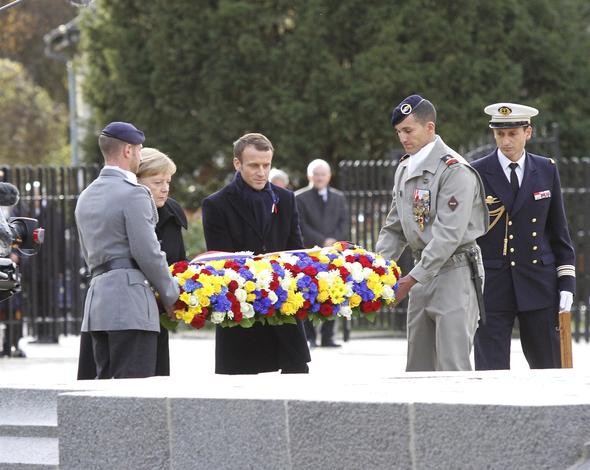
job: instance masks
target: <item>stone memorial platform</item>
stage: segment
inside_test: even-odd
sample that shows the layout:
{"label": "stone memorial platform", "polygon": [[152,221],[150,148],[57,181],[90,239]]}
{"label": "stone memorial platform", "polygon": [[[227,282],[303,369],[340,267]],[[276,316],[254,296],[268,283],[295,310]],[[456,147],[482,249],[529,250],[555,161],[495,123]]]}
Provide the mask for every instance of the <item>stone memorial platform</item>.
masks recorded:
{"label": "stone memorial platform", "polygon": [[[62,381],[59,371],[67,367],[68,376],[75,367],[75,358],[57,357],[57,362],[45,357],[37,370],[31,360],[29,374],[3,373],[19,362],[0,362],[0,376],[16,379],[0,382],[0,468],[5,469],[318,469],[590,469],[590,462],[585,454],[590,437],[590,370],[579,346],[574,352],[574,370],[529,370],[515,359],[515,371],[448,373],[402,373],[404,344],[391,339],[357,340],[335,350],[312,350],[311,375],[216,376],[212,372],[213,341],[179,343],[171,342],[171,356],[184,359],[173,364],[171,377],[128,380],[85,381]],[[41,369],[51,371],[55,379],[40,373]]]}

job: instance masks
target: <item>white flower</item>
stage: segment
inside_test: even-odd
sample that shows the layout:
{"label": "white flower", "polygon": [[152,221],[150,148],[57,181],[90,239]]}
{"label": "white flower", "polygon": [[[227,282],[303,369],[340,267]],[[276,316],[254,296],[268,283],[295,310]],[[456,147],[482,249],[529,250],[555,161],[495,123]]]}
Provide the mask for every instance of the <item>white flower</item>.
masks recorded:
{"label": "white flower", "polygon": [[375,267],[385,267],[387,266],[387,262],[386,261],[382,256],[378,255],[379,256],[376,256],[372,264]]}
{"label": "white flower", "polygon": [[271,282],[272,280],[272,275],[273,273],[269,271],[260,271],[257,273],[256,282],[256,286],[259,290],[260,289],[268,290]]}
{"label": "white flower", "polygon": [[351,275],[353,280],[358,283],[362,282],[364,279],[363,267],[362,266],[359,262],[355,262],[347,265],[347,267]]}
{"label": "white flower", "polygon": [[247,293],[245,289],[240,289],[239,287],[234,293],[234,294],[239,302],[245,302],[247,297]]}
{"label": "white flower", "polygon": [[383,288],[382,295],[381,295],[383,299],[387,300],[391,300],[395,298],[395,293],[394,289],[390,286],[388,285],[384,285]]}
{"label": "white flower", "polygon": [[339,311],[339,316],[341,316],[345,318],[350,319],[352,315],[352,309],[348,306],[342,306]]}
{"label": "white flower", "polygon": [[199,305],[198,298],[196,295],[192,294],[191,294],[189,298],[189,306],[191,307],[195,307]]}
{"label": "white flower", "polygon": [[270,303],[274,304],[278,301],[278,297],[275,292],[271,291],[269,291],[268,294],[268,299],[272,302]]}
{"label": "white flower", "polygon": [[251,318],[253,317],[255,313],[254,309],[252,305],[246,302],[240,302],[240,308],[242,312],[244,318]]}
{"label": "white flower", "polygon": [[220,324],[225,318],[225,312],[213,311],[215,312],[212,312],[210,317],[210,321],[215,324]]}

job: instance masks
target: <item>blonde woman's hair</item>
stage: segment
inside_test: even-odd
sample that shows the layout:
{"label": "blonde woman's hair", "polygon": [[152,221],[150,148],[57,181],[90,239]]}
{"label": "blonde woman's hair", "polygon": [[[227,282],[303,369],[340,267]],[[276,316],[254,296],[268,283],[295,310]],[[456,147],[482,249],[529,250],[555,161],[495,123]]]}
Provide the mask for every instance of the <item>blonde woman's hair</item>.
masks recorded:
{"label": "blonde woman's hair", "polygon": [[171,175],[175,174],[177,168],[173,161],[165,154],[154,148],[145,147],[141,149],[141,155],[139,168],[137,173],[137,177],[140,178],[155,175],[161,173],[165,173]]}

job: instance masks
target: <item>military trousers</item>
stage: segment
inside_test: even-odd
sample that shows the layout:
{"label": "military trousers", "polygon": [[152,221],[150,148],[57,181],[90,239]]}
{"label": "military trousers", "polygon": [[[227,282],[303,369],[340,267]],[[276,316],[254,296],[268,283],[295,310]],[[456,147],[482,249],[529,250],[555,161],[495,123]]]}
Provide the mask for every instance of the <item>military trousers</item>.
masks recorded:
{"label": "military trousers", "polygon": [[406,371],[465,371],[472,370],[470,359],[479,313],[475,285],[471,277],[471,271],[466,256],[452,258],[431,281],[425,284],[417,284],[410,290],[407,318],[408,352]]}
{"label": "military trousers", "polygon": [[486,323],[479,326],[475,338],[475,349],[474,354],[476,370],[487,370],[510,369],[511,340],[515,319],[518,318],[520,339],[524,355],[531,369],[559,368],[561,364],[558,324],[558,305],[547,308],[531,311],[486,311]]}

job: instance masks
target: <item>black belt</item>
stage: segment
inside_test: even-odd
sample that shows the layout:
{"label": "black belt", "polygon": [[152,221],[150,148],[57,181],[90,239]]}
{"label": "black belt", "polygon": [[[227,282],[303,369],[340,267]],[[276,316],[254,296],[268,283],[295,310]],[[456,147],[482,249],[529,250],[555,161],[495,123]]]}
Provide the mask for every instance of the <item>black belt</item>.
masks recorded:
{"label": "black belt", "polygon": [[121,269],[138,269],[139,267],[135,260],[131,258],[117,258],[106,262],[94,268],[91,273],[91,277],[93,278],[100,275],[112,270]]}

